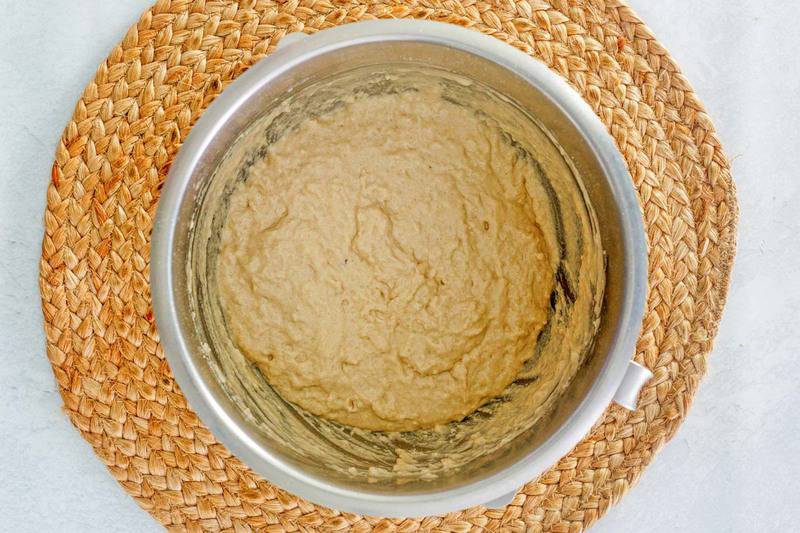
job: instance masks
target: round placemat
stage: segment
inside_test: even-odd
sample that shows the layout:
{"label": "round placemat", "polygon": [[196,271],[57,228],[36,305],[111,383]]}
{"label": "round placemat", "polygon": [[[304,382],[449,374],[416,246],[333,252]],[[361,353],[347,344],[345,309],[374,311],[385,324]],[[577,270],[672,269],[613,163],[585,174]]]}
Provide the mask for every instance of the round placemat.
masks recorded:
{"label": "round placemat", "polygon": [[[40,281],[48,352],[68,416],[126,491],[162,524],[176,530],[289,531],[580,531],[593,523],[635,483],[653,456],[680,426],[701,378],[724,303],[735,245],[736,199],[728,165],[707,113],[674,62],[632,10],[618,0],[513,0],[335,1],[331,0],[249,1],[158,0],[129,31],[100,67],[81,97],[59,143],[48,192]],[[196,417],[172,378],[154,325],[148,281],[150,233],[159,193],[171,161],[196,119],[229,82],[270,51],[287,32],[310,32],[363,19],[416,17],[451,22],[492,35],[543,61],[583,95],[612,134],[629,167],[641,201],[649,243],[649,292],[646,314],[635,358],[656,374],[641,393],[638,411],[632,413],[612,405],[576,449],[522,489],[504,509],[471,508],[460,512],[417,519],[389,519],[348,514],[318,506],[272,486],[231,455]]]}

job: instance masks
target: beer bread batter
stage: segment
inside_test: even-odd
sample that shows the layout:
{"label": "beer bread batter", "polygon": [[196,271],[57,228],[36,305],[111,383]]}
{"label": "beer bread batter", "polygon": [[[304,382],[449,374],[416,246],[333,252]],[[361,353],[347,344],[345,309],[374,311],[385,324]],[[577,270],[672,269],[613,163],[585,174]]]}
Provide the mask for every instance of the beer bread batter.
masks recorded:
{"label": "beer bread batter", "polygon": [[216,280],[226,323],[238,348],[260,368],[270,383],[283,397],[320,416],[364,429],[402,431],[430,427],[465,417],[486,400],[501,393],[512,382],[531,355],[548,316],[557,254],[537,218],[537,200],[525,188],[535,171],[512,144],[474,112],[444,99],[434,90],[419,90],[352,99],[327,115],[306,120],[272,145],[264,158],[255,163],[249,179],[234,190],[221,237]]}

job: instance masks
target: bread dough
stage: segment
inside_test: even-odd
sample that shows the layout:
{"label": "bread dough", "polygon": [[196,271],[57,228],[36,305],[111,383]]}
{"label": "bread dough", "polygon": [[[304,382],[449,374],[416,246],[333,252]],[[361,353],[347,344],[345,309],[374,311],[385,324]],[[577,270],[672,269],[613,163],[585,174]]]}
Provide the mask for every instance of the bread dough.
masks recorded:
{"label": "bread dough", "polygon": [[234,190],[220,240],[217,273],[218,290],[227,326],[237,347],[262,370],[269,382],[283,397],[317,415],[368,430],[413,430],[461,419],[509,386],[532,353],[549,311],[557,254],[536,218],[540,199],[530,197],[526,185],[536,171],[501,132],[469,109],[443,99],[434,89],[358,97],[326,115],[306,120],[272,145],[265,156],[253,166],[248,179]]}
{"label": "bread dough", "polygon": [[[536,102],[519,102],[480,82],[454,73],[419,65],[371,65],[297,87],[274,101],[264,102],[263,115],[247,126],[215,167],[213,178],[196,192],[190,256],[186,269],[192,321],[213,376],[235,408],[233,415],[284,458],[322,477],[344,476],[356,485],[418,491],[430,490],[429,480],[449,478],[456,472],[485,472],[495,468],[497,457],[508,457],[547,438],[559,426],[562,400],[579,401],[586,379],[582,369],[592,371],[606,355],[593,343],[600,324],[604,302],[605,272],[601,222],[594,213],[587,188],[597,186],[597,168],[569,157],[570,147],[559,144],[560,137],[537,122]],[[264,180],[263,170],[273,164],[262,161],[270,153],[279,159],[297,157],[297,151],[343,161],[336,150],[318,151],[329,145],[347,149],[348,145],[369,150],[378,136],[397,123],[396,114],[386,115],[398,101],[390,95],[405,94],[407,106],[419,106],[410,91],[418,91],[418,99],[445,99],[473,117],[503,141],[501,151],[513,146],[522,167],[504,177],[514,185],[502,185],[512,192],[524,180],[530,207],[548,250],[549,270],[557,272],[549,298],[547,321],[536,338],[532,352],[509,386],[485,401],[464,419],[411,431],[372,431],[333,421],[330,410],[321,417],[289,400],[290,376],[281,376],[284,386],[249,361],[240,341],[235,343],[231,325],[253,314],[257,307],[244,306],[232,316],[223,309],[220,279],[223,253],[227,261],[231,248],[219,250],[234,193],[245,191],[249,180]],[[328,135],[324,143],[307,133],[302,124],[354,105],[358,99],[387,97],[384,104],[372,106],[362,121],[354,112],[349,127]],[[424,407],[430,407],[429,390],[420,387],[399,392]],[[463,135],[448,134],[450,142],[475,152],[465,141],[481,137],[468,132]],[[255,320],[255,332],[289,315],[285,313]],[[268,198],[281,192],[288,178],[267,188]],[[436,112],[426,125],[442,133]],[[402,379],[402,372],[386,373],[387,379]],[[294,290],[289,305],[293,314],[296,299]],[[328,164],[326,179],[338,169]],[[302,247],[306,235],[300,236],[296,248]],[[321,230],[328,236],[334,223]],[[289,181],[304,179],[298,172]],[[335,197],[321,198],[322,206]],[[253,292],[245,282],[243,293]],[[322,304],[313,313],[317,319]]]}

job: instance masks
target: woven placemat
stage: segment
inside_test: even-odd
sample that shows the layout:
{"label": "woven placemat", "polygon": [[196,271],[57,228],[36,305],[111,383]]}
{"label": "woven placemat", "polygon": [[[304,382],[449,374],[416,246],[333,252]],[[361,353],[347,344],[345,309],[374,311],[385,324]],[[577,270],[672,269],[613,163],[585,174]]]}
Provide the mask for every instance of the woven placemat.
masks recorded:
{"label": "woven placemat", "polygon": [[[534,531],[577,532],[592,524],[635,483],[648,463],[681,423],[701,378],[725,299],[735,243],[736,201],[728,165],[707,114],[672,59],[632,11],[617,0],[506,0],[486,1],[454,0],[341,2],[329,0],[247,1],[160,0],[141,17],[101,66],[79,100],[57,148],[47,203],[40,281],[48,352],[68,416],[128,493],[162,524],[176,530],[355,531]],[[165,360],[153,320],[148,282],[150,232],[160,188],[172,159],[195,120],[228,83],[273,48],[286,32],[311,32],[350,21],[391,17],[415,17],[451,22],[490,34],[544,61],[584,96],[611,132],[628,165],[642,202],[649,242],[649,295],[645,320],[635,359],[655,372],[633,414],[612,405],[590,433],[571,453],[521,490],[506,509],[473,508],[457,513],[420,519],[387,519],[347,514],[317,506],[272,486],[233,457],[198,420],[176,385]]]}

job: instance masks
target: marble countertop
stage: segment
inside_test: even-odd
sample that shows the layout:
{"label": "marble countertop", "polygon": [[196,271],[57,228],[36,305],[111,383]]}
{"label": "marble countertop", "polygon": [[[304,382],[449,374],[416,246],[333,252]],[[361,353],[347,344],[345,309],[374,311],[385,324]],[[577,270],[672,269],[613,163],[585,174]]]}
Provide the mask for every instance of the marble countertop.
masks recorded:
{"label": "marble countertop", "polygon": [[[686,422],[643,475],[639,484],[592,529],[592,533],[633,532],[647,528],[651,533],[785,531],[795,530],[800,480],[800,421],[791,402],[800,395],[796,322],[800,312],[800,251],[798,247],[800,198],[800,127],[800,63],[798,59],[800,3],[778,0],[630,1],[676,58],[711,113],[732,163],[741,207],[738,256],[727,306],[706,377]],[[56,0],[47,3],[0,0],[0,170],[0,420],[4,429],[0,433],[0,529],[11,531],[158,531],[160,527],[123,492],[60,410],[61,402],[45,353],[37,280],[45,193],[56,143],[80,93],[99,63],[151,1]]]}

